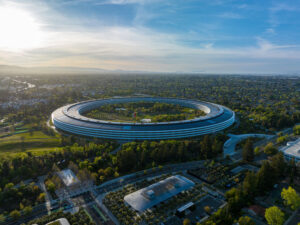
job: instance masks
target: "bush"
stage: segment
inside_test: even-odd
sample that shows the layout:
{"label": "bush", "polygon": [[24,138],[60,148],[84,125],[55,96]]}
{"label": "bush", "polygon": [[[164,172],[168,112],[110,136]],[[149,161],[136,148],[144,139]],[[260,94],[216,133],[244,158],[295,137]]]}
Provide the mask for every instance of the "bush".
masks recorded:
{"label": "bush", "polygon": [[259,155],[261,152],[260,153],[260,148],[259,147],[255,147],[254,151],[255,155]]}
{"label": "bush", "polygon": [[46,181],[45,183],[47,190],[51,192],[52,193],[55,191],[56,187],[54,183],[50,180]]}
{"label": "bush", "polygon": [[205,206],[204,208],[205,212],[209,214],[211,212],[211,208],[209,206]]}
{"label": "bush", "polygon": [[276,142],[279,144],[281,144],[286,141],[287,141],[288,137],[288,135],[284,135],[286,136],[281,136],[277,138]]}
{"label": "bush", "polygon": [[277,153],[278,151],[278,149],[273,145],[274,144],[270,142],[270,143],[267,144],[264,149],[264,153],[268,155],[273,155]]}
{"label": "bush", "polygon": [[45,200],[45,193],[41,193],[38,197],[38,199],[36,199],[40,202],[44,202]]}
{"label": "bush", "polygon": [[18,219],[21,215],[21,213],[17,210],[12,210],[14,211],[10,212],[10,216],[14,219]]}
{"label": "bush", "polygon": [[300,135],[300,125],[296,125],[293,129],[294,136],[295,135]]}
{"label": "bush", "polygon": [[29,215],[32,211],[32,207],[31,206],[27,206],[23,209],[24,213],[24,214]]}

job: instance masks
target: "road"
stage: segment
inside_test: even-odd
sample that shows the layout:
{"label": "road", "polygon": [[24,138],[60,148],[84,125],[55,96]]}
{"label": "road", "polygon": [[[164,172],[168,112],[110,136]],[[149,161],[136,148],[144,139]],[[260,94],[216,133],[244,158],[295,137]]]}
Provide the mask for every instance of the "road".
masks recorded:
{"label": "road", "polygon": [[139,171],[138,172],[127,175],[108,181],[102,184],[97,187],[97,190],[99,194],[105,192],[108,190],[116,189],[130,183],[134,183],[140,180],[146,179],[150,177],[158,176],[165,173],[173,173],[181,171],[183,171],[200,167],[204,165],[204,160],[199,160],[201,161],[196,161],[183,163],[167,165],[161,168],[156,167],[155,169],[151,168],[147,170]]}
{"label": "road", "polygon": [[59,133],[58,132],[55,127],[56,126],[54,126],[50,124],[50,119],[52,118],[49,118],[46,123],[46,125],[50,128],[52,128],[55,132]]}
{"label": "road", "polygon": [[235,148],[237,144],[243,140],[248,138],[251,137],[265,138],[268,140],[274,137],[275,137],[275,135],[257,134],[245,134],[239,135],[229,134],[227,135],[231,138],[224,143],[223,150],[223,155],[225,156],[227,155],[232,156],[236,154]]}
{"label": "road", "polygon": [[106,194],[107,193],[105,193],[98,195],[98,196],[95,200],[95,201],[98,205],[109,217],[116,225],[119,225],[120,224],[116,217],[111,213],[103,203],[103,200]]}
{"label": "road", "polygon": [[[125,185],[130,183],[134,183],[145,179],[154,177],[159,176],[166,173],[174,173],[191,169],[197,168],[204,165],[204,160],[196,161],[176,164],[168,165],[161,168],[154,168],[156,169],[151,168],[147,170],[138,172],[120,177],[103,183],[101,185],[93,187],[86,189],[77,190],[74,194],[79,195],[88,191],[91,191],[93,197],[98,205],[107,215],[115,224],[119,224],[118,221],[106,207],[102,202],[103,199],[107,193],[119,188],[123,187]],[[46,177],[42,176],[38,178],[38,184],[42,190],[46,193],[46,206],[49,213],[51,207],[51,203],[55,201],[48,193],[44,183],[45,178]],[[73,207],[82,207],[87,206],[84,204],[75,206],[73,203]]]}
{"label": "road", "polygon": [[22,81],[14,79],[11,78],[11,80],[17,83],[19,83],[27,85],[27,87],[22,90],[24,90],[32,88],[35,88],[37,86],[34,84],[32,84],[28,82],[24,81]]}

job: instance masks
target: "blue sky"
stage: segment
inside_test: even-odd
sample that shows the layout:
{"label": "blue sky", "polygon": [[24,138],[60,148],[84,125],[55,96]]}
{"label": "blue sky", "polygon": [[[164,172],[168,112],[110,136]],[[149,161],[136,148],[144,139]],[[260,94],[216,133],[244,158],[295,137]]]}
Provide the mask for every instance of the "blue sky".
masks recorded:
{"label": "blue sky", "polygon": [[[0,20],[10,22],[0,23],[0,29],[7,34],[0,42],[0,64],[27,66],[62,66],[83,67],[92,68],[172,72],[239,73],[300,73],[300,1],[296,0],[277,1],[273,0],[138,0],[50,0],[46,1],[38,0],[0,0]],[[1,18],[1,12],[10,12]]]}

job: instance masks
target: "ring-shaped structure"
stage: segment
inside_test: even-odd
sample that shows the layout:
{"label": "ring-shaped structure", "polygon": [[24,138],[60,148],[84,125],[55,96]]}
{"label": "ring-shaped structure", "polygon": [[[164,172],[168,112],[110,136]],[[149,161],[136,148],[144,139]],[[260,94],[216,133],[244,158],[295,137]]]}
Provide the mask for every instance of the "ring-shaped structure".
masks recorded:
{"label": "ring-shaped structure", "polygon": [[[227,107],[203,101],[172,98],[150,97],[128,97],[120,98],[116,98],[104,99],[81,102],[64,106],[54,111],[51,116],[52,122],[57,129],[65,131],[69,133],[92,137],[122,140],[144,140],[167,139],[184,138],[198,136],[217,132],[225,129],[233,124],[235,120],[235,113]],[[83,113],[107,104],[129,103],[127,102],[157,102],[175,104],[204,111],[207,115],[188,120],[166,122],[149,123],[119,122],[107,121],[88,118],[82,115]]]}

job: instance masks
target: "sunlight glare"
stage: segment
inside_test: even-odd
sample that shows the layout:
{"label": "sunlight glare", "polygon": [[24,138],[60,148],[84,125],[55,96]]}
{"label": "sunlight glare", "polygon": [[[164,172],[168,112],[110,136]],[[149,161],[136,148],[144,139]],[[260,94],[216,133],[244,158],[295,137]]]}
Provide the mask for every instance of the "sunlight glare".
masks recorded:
{"label": "sunlight glare", "polygon": [[41,30],[39,25],[34,18],[30,13],[24,10],[8,6],[0,6],[0,48],[9,51],[18,51],[26,49],[30,49],[35,48],[41,46],[43,34]]}

